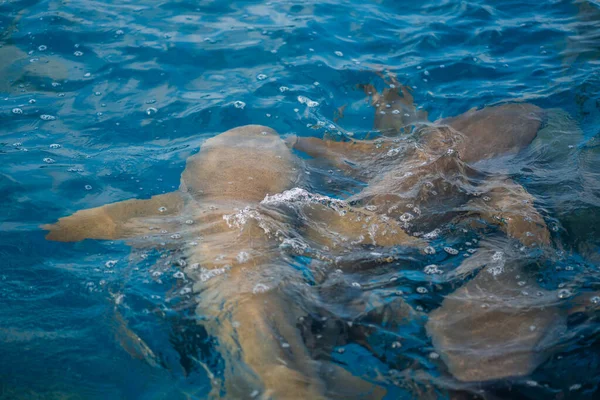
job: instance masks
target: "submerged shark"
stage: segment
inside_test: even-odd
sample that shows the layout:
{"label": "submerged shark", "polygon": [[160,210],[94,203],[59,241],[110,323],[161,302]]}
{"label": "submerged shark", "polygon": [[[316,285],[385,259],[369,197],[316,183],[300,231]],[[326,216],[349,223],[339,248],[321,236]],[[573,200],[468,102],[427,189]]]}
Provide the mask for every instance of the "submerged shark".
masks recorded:
{"label": "submerged shark", "polygon": [[[534,205],[534,198],[521,186],[507,176],[477,168],[479,162],[518,153],[533,141],[543,123],[545,111],[532,104],[505,104],[469,111],[456,117],[443,119],[432,123],[426,120],[426,113],[416,108],[409,90],[394,82],[379,95],[372,85],[363,86],[376,110],[375,129],[383,135],[375,140],[324,140],[313,137],[290,137],[287,142],[294,148],[319,160],[325,160],[345,173],[365,183],[364,189],[348,198],[348,204],[373,210],[386,218],[399,221],[406,231],[423,238],[437,237],[441,232],[437,229],[426,231],[448,222],[468,228],[487,229],[494,225],[524,245],[549,248],[551,236],[543,218]],[[487,381],[528,375],[545,360],[566,331],[567,309],[558,292],[544,290],[534,281],[527,279],[525,252],[515,253],[510,243],[495,248],[482,242],[478,256],[467,260],[453,273],[462,279],[470,273],[482,271],[445,299],[439,308],[430,313],[425,327],[436,349],[455,378],[467,382]],[[405,241],[394,245],[407,245]]]}
{"label": "submerged shark", "polygon": [[[369,392],[373,399],[381,397],[382,390],[353,377],[342,369],[314,361],[309,354],[297,325],[299,318],[307,313],[299,294],[307,287],[306,280],[281,249],[299,241],[291,234],[294,215],[286,215],[288,207],[280,207],[277,195],[287,190],[309,197],[309,193],[295,187],[302,184],[303,170],[299,160],[275,131],[265,126],[249,125],[230,130],[205,141],[199,153],[189,158],[182,174],[179,190],[147,199],[132,199],[77,212],[43,228],[48,229],[47,240],[71,242],[87,239],[126,239],[133,246],[143,247],[158,241],[160,246],[181,248],[186,260],[180,263],[186,279],[193,281],[193,291],[197,299],[196,313],[200,322],[217,342],[217,348],[224,361],[223,384],[215,387],[211,396],[231,398],[302,398],[319,399],[335,397],[348,398]],[[350,240],[357,240],[365,219],[379,221],[378,225],[387,228],[372,233],[372,239],[389,245],[409,237],[398,225],[345,204],[335,207],[325,206],[319,197],[303,210],[340,231]],[[311,229],[313,239],[327,245],[327,235],[318,235],[319,229]]]}

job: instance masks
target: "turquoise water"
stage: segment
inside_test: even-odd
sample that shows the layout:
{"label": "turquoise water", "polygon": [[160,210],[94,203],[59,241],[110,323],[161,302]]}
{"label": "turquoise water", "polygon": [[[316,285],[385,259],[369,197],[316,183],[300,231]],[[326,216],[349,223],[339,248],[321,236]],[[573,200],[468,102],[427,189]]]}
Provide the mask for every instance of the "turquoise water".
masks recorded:
{"label": "turquoise water", "polygon": [[[178,301],[174,265],[161,280],[152,276],[147,267],[161,261],[161,252],[133,253],[124,242],[92,241],[65,244],[47,241],[39,226],[79,210],[131,198],[144,198],[176,189],[187,159],[206,139],[231,128],[250,123],[270,126],[282,134],[319,137],[327,130],[363,137],[373,130],[374,111],[357,85],[371,83],[381,89],[385,84],[379,74],[394,73],[402,83],[413,88],[416,105],[428,111],[431,121],[502,101],[523,101],[568,113],[564,129],[552,132],[552,147],[543,154],[530,150],[500,167],[534,194],[552,231],[557,255],[540,263],[539,279],[548,289],[565,285],[579,292],[599,291],[600,233],[600,4],[592,1],[430,1],[425,3],[397,1],[184,1],[150,2],[34,1],[0,1],[0,199],[0,398],[170,399],[205,398],[212,387],[207,369],[218,375],[221,362],[203,328],[194,322],[191,309]],[[372,352],[348,338],[344,352],[335,351],[330,357],[359,376],[384,383],[390,398],[461,398],[467,396],[495,399],[591,399],[600,397],[600,325],[594,316],[573,315],[568,322],[573,332],[557,348],[555,354],[527,377],[486,384],[465,384],[453,380],[434,356],[431,341],[417,324],[401,332],[407,343],[400,349],[388,348],[384,332],[373,336]],[[436,308],[457,282],[432,284],[428,295],[419,295],[414,289],[430,281],[406,262],[395,289],[410,293],[406,301],[427,311]],[[311,167],[314,191],[340,197],[353,190],[354,181],[334,186],[326,184],[327,168]],[[431,258],[415,255],[418,265],[454,263],[442,252]],[[318,103],[310,108],[299,95]]]}

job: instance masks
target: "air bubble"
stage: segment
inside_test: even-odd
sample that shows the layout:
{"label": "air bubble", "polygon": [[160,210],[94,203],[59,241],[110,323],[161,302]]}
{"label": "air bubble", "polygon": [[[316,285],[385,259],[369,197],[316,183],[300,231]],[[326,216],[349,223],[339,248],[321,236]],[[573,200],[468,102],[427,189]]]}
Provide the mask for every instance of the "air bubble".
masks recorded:
{"label": "air bubble", "polygon": [[423,249],[423,252],[428,255],[432,255],[436,253],[436,252],[435,248],[431,246],[428,246]]}
{"label": "air bubble", "polygon": [[51,144],[50,143],[49,148],[53,149],[57,149],[61,148],[61,145],[59,144],[53,143],[55,144]]}
{"label": "air bubble", "polygon": [[20,108],[13,108],[12,111],[12,113],[18,115],[23,114],[23,110]]}
{"label": "air bubble", "polygon": [[434,239],[438,237],[440,235],[441,231],[441,230],[436,228],[432,231],[423,235],[423,238],[426,239]]}
{"label": "air bubble", "polygon": [[56,117],[52,115],[44,114],[40,116],[41,119],[45,121],[52,121],[56,119]]}
{"label": "air bubble", "polygon": [[422,287],[417,287],[416,289],[417,293],[421,294],[425,294],[428,293],[428,289],[424,287],[420,286]]}
{"label": "air bubble", "polygon": [[75,51],[73,54],[77,57],[79,57],[83,56],[83,52],[79,51]]}
{"label": "air bubble", "polygon": [[117,264],[117,260],[110,260],[106,262],[105,265],[106,268],[112,268]]}
{"label": "air bubble", "polygon": [[193,220],[189,219],[190,220],[186,220],[185,222],[187,225],[191,225],[195,222]]}
{"label": "air bubble", "polygon": [[460,252],[459,251],[451,247],[444,247],[444,251],[449,254],[452,255],[456,255]]}
{"label": "air bubble", "polygon": [[50,158],[44,158],[43,161],[44,162],[48,164],[52,164],[56,162],[54,159]]}
{"label": "air bubble", "polygon": [[343,57],[343,53],[340,51],[335,51],[334,54],[339,57]]}
{"label": "air bubble", "polygon": [[92,186],[90,185],[85,185],[85,190],[92,190]]}
{"label": "air bubble", "polygon": [[357,282],[353,282],[352,285],[352,287],[359,288],[361,288],[361,284]]}
{"label": "air bubble", "polygon": [[568,298],[572,296],[572,292],[568,289],[562,289],[558,291],[558,295],[559,299],[564,299]]}
{"label": "air bubble", "polygon": [[162,213],[168,210],[167,209],[167,208],[163,206],[161,207],[160,208],[159,206],[158,211]]}
{"label": "air bubble", "polygon": [[267,285],[260,283],[254,286],[252,293],[255,294],[263,293],[269,290],[269,288]]}
{"label": "air bubble", "polygon": [[434,264],[430,264],[432,265],[429,265],[424,268],[424,272],[429,275],[438,274],[442,274],[443,272],[444,271],[440,270],[438,266]]}
{"label": "air bubble", "polygon": [[47,50],[47,46],[45,45],[40,45],[38,48],[39,51],[43,51]]}
{"label": "air bubble", "polygon": [[242,109],[246,106],[246,103],[245,103],[241,101],[234,101],[233,105],[237,108]]}
{"label": "air bubble", "polygon": [[146,114],[150,116],[154,115],[158,112],[157,108],[151,107],[150,107],[146,109]]}
{"label": "air bubble", "polygon": [[243,263],[247,262],[250,258],[249,254],[247,252],[243,251],[241,251],[236,257],[238,263]]}
{"label": "air bubble", "polygon": [[258,74],[257,77],[258,80],[264,80],[268,78],[269,77],[265,74]]}
{"label": "air bubble", "polygon": [[182,295],[188,294],[192,292],[192,289],[188,287],[186,287],[184,288],[180,291],[181,296]]}
{"label": "air bubble", "polygon": [[310,108],[318,107],[319,103],[308,98],[304,96],[298,96],[297,100],[302,104],[305,104]]}
{"label": "air bubble", "polygon": [[399,218],[402,222],[408,222],[414,219],[414,215],[410,213],[406,212],[407,213],[403,213]]}

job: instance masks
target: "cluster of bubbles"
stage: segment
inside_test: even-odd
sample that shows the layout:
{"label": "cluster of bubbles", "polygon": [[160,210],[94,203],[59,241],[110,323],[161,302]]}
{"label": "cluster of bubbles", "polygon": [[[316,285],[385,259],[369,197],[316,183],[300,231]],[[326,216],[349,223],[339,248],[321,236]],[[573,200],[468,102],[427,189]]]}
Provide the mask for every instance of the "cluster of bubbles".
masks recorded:
{"label": "cluster of bubbles", "polygon": [[443,272],[439,267],[438,265],[432,264],[424,267],[424,273],[429,274],[427,275],[442,274]]}
{"label": "cluster of bubbles", "polygon": [[264,199],[261,202],[262,205],[294,204],[294,203],[303,204],[318,204],[323,205],[337,212],[341,217],[347,213],[348,205],[345,201],[327,196],[312,193],[302,188],[292,188],[294,189],[287,190],[281,193],[272,195],[266,195]]}
{"label": "cluster of bubbles", "polygon": [[262,283],[259,283],[254,286],[253,291],[252,289],[253,294],[265,293],[266,292],[270,289],[269,286],[266,285]]}
{"label": "cluster of bubbles", "polygon": [[242,229],[249,221],[253,220],[258,222],[260,227],[268,234],[272,230],[268,227],[267,223],[260,213],[256,210],[248,206],[241,210],[240,210],[233,214],[223,215],[223,219],[226,221],[227,225],[231,228],[235,228]]}
{"label": "cluster of bubbles", "polygon": [[458,250],[452,247],[447,246],[443,248],[444,251],[450,255],[456,255],[460,252]]}
{"label": "cluster of bubbles", "polygon": [[319,106],[319,103],[308,98],[309,97],[303,96],[298,96],[297,99],[301,104],[304,104],[310,108],[313,108]]}

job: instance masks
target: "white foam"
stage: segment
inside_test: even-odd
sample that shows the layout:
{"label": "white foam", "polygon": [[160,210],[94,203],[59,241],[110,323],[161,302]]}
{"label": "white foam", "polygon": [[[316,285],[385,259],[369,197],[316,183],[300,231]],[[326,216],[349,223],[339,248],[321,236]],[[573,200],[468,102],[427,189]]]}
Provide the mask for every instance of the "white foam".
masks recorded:
{"label": "white foam", "polygon": [[310,108],[318,107],[319,103],[308,98],[304,96],[298,96],[297,100],[302,104],[305,104]]}
{"label": "white foam", "polygon": [[434,239],[438,237],[440,235],[441,231],[441,230],[437,228],[432,231],[423,235],[423,238],[426,239]]}
{"label": "white foam", "polygon": [[266,195],[260,204],[267,205],[275,205],[284,203],[291,204],[295,203],[308,204],[319,204],[324,205],[336,211],[341,216],[345,215],[347,211],[348,205],[345,201],[317,194],[310,193],[304,189],[298,188],[294,188],[278,194],[270,195]]}
{"label": "white foam", "polygon": [[230,269],[230,268],[229,264],[221,268],[207,269],[203,267],[202,267],[200,271],[200,279],[203,283],[217,276],[224,274]]}
{"label": "white foam", "polygon": [[500,274],[504,271],[505,262],[504,253],[500,251],[495,251],[491,258],[492,262],[488,264],[487,271],[494,276],[496,276]]}
{"label": "white foam", "polygon": [[258,211],[249,207],[245,207],[244,209],[240,210],[234,214],[224,215],[223,214],[223,218],[226,222],[230,228],[237,228],[242,229],[250,220],[254,220],[258,222],[259,227],[268,235],[271,231],[267,224],[263,218]]}

